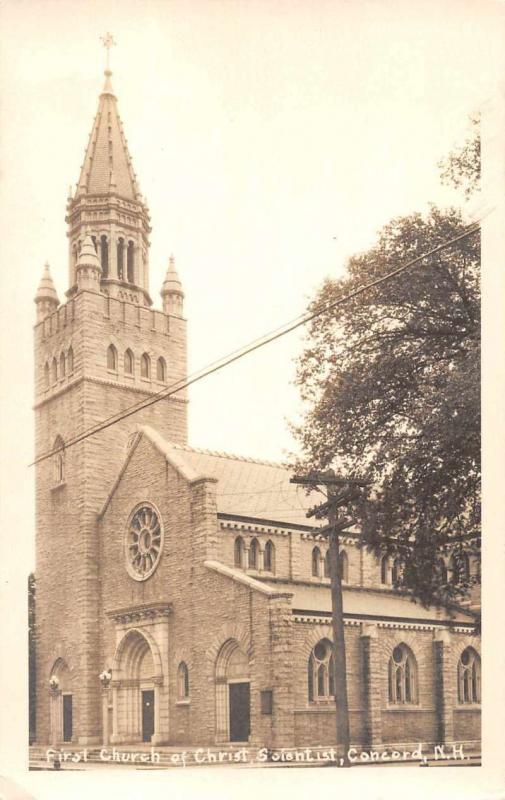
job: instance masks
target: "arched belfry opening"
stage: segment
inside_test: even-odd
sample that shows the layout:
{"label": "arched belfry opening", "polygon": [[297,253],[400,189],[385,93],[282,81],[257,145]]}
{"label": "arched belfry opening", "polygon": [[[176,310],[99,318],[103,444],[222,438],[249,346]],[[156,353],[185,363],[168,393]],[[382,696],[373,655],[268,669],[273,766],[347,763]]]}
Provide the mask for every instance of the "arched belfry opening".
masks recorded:
{"label": "arched belfry opening", "polygon": [[157,743],[161,738],[159,734],[161,717],[163,676],[161,659],[158,647],[155,641],[148,633],[133,628],[124,636],[117,648],[112,671],[112,729],[111,742],[118,743],[150,742]]}
{"label": "arched belfry opening", "polygon": [[248,656],[240,646],[236,639],[228,639],[221,647],[217,656],[215,677],[216,687],[216,742],[248,742],[250,734],[250,672]]}

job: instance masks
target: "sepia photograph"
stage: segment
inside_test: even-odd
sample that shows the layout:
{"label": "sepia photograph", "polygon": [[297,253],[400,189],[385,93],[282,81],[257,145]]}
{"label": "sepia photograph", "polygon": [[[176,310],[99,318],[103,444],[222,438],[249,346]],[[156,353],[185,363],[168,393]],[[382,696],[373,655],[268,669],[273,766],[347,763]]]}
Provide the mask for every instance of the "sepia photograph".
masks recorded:
{"label": "sepia photograph", "polygon": [[0,798],[186,796],[292,792],[355,790],[375,799],[393,791],[477,799],[505,790],[498,740],[484,733],[503,713],[503,643],[496,641],[503,601],[503,431],[505,254],[504,3],[467,0],[292,0],[159,0],[143,3],[108,0],[7,0],[0,9],[2,289],[2,661],[0,680],[6,703],[1,735]]}

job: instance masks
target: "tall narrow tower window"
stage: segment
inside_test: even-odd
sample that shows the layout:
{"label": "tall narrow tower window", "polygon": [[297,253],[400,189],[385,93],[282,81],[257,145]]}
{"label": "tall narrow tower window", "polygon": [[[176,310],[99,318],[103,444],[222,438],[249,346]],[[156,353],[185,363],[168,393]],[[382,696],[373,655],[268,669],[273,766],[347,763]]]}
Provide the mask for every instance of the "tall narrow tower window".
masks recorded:
{"label": "tall narrow tower window", "polygon": [[119,238],[117,245],[117,263],[118,277],[120,281],[124,279],[124,238]]}
{"label": "tall narrow tower window", "polygon": [[51,380],[53,385],[57,382],[58,376],[58,371],[57,362],[56,358],[53,358],[52,362],[51,371]]}
{"label": "tall narrow tower window", "polygon": [[95,251],[96,253],[97,251],[97,240],[95,235],[92,235],[92,239]]}
{"label": "tall narrow tower window", "polygon": [[53,445],[54,457],[53,455],[54,483],[57,485],[61,484],[65,481],[64,458],[64,443],[62,438],[58,435]]}
{"label": "tall narrow tower window", "polygon": [[135,282],[134,273],[134,242],[129,240],[127,248],[127,278],[128,282],[133,283]]}
{"label": "tall narrow tower window", "polygon": [[44,369],[44,383],[45,389],[48,389],[50,385],[50,371],[48,363],[46,363]]}
{"label": "tall narrow tower window", "polygon": [[65,377],[66,371],[65,353],[63,351],[60,355],[60,377],[61,379]]}
{"label": "tall narrow tower window", "polygon": [[150,359],[148,355],[144,353],[141,358],[141,377],[149,379],[150,375]]}
{"label": "tall narrow tower window", "polygon": [[67,358],[67,367],[68,373],[69,375],[73,373],[74,367],[74,359],[73,350],[71,346],[68,351]]}
{"label": "tall narrow tower window", "polygon": [[102,277],[104,278],[108,277],[109,269],[109,263],[108,259],[109,255],[108,250],[108,243],[106,235],[102,235],[100,240],[101,246],[101,257]]}
{"label": "tall narrow tower window", "polygon": [[126,375],[133,375],[134,371],[134,357],[132,352],[130,349],[126,349],[124,357],[124,371]]}
{"label": "tall narrow tower window", "polygon": [[115,347],[111,344],[107,350],[107,370],[117,372],[117,351]]}
{"label": "tall narrow tower window", "polygon": [[159,357],[157,363],[157,380],[160,382],[165,382],[166,378],[166,363],[163,357]]}

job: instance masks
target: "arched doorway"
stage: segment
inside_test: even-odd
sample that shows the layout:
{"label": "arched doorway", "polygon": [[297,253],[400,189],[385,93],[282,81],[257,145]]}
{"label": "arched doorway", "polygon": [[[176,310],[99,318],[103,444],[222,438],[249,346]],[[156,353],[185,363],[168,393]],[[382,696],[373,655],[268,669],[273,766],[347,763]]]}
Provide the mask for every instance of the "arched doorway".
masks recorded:
{"label": "arched doorway", "polygon": [[150,641],[147,634],[142,633],[138,630],[132,630],[125,635],[117,649],[114,661],[112,686],[113,696],[112,742],[155,742],[160,738],[158,733],[160,720],[160,703],[159,690],[163,681],[159,653],[154,641]]}
{"label": "arched doorway", "polygon": [[64,659],[58,658],[52,667],[49,680],[50,684],[50,731],[51,743],[72,742],[74,735],[74,718],[73,695],[70,670]]}
{"label": "arched doorway", "polygon": [[248,657],[235,639],[229,639],[224,643],[219,652],[216,663],[216,741],[247,742],[250,735],[250,678]]}

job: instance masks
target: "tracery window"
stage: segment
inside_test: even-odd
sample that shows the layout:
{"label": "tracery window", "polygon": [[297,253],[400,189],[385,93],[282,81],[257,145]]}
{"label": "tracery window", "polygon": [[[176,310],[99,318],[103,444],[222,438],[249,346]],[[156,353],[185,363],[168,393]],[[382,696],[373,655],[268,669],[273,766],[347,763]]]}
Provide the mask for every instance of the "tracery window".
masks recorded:
{"label": "tracery window", "polygon": [[240,536],[235,539],[234,546],[234,563],[235,567],[241,568],[243,567],[244,553],[244,540]]}
{"label": "tracery window", "polygon": [[481,703],[481,662],[478,653],[471,647],[467,647],[461,654],[458,664],[458,703]]}
{"label": "tracery window", "polygon": [[309,702],[314,702],[327,700],[331,700],[334,696],[335,692],[334,683],[334,667],[333,644],[327,639],[321,639],[314,647],[310,655],[308,665],[308,696]]}
{"label": "tracery window", "polygon": [[155,570],[160,560],[163,548],[163,528],[160,515],[156,508],[150,502],[144,502],[135,507],[132,512],[126,529],[124,542],[126,567],[131,577],[138,581],[146,580]]}
{"label": "tracery window", "polygon": [[189,671],[186,662],[180,662],[178,669],[177,677],[178,695],[178,700],[189,699],[190,688],[189,681]]}
{"label": "tracery window", "polygon": [[417,702],[417,667],[414,655],[410,649],[403,643],[395,647],[389,661],[388,684],[388,695],[390,703],[399,704],[413,704]]}
{"label": "tracery window", "polygon": [[319,578],[321,553],[320,549],[317,546],[312,549],[312,576]]}
{"label": "tracery window", "polygon": [[274,572],[275,567],[274,563],[275,561],[275,549],[272,541],[268,540],[265,546],[264,553],[264,570],[270,572]]}

